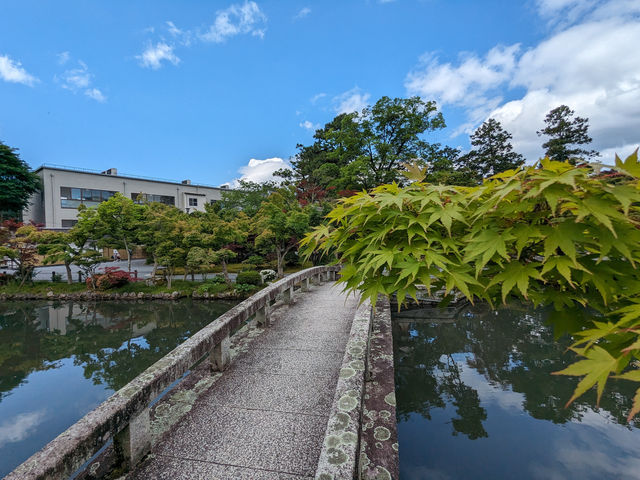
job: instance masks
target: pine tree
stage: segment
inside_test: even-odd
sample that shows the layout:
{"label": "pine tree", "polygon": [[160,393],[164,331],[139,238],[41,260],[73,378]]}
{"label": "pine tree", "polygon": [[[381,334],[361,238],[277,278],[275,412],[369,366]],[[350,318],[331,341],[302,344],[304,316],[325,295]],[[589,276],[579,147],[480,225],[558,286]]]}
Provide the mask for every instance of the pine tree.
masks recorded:
{"label": "pine tree", "polygon": [[474,173],[478,182],[482,179],[501,172],[517,168],[524,163],[524,156],[514,151],[510,142],[512,135],[504,129],[499,121],[490,118],[481,125],[471,136],[471,143],[474,148],[469,152],[459,158],[457,162],[460,169],[465,169]]}
{"label": "pine tree", "polygon": [[14,217],[19,218],[23,209],[28,206],[31,195],[40,189],[40,179],[38,175],[31,171],[26,162],[20,159],[17,149],[9,147],[0,141],[0,219]]}
{"label": "pine tree", "polygon": [[545,156],[557,161],[568,161],[572,164],[600,155],[597,151],[580,148],[580,145],[586,145],[592,142],[592,138],[588,134],[588,118],[582,117],[577,117],[573,118],[575,112],[565,105],[561,105],[548,113],[545,118],[545,128],[537,132],[538,136],[546,135],[550,137],[542,146],[546,149]]}

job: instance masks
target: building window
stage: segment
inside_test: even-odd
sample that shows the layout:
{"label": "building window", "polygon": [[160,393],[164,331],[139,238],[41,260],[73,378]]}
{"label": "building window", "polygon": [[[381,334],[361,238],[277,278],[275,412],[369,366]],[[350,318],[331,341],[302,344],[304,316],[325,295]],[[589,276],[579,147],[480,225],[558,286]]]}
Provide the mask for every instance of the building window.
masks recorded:
{"label": "building window", "polygon": [[71,228],[75,225],[76,225],[78,221],[76,220],[67,220],[63,219],[61,222],[62,229],[63,228]]}
{"label": "building window", "polygon": [[198,199],[196,198],[189,198],[188,201],[189,207],[197,207],[198,205]]}
{"label": "building window", "polygon": [[109,199],[117,192],[113,191],[109,191],[92,189],[87,189],[71,187],[60,187],[61,208],[77,208],[81,203],[88,207],[96,206],[100,203]]}
{"label": "building window", "polygon": [[157,195],[141,193],[131,193],[131,198],[134,202],[138,204],[142,204],[148,202],[158,202],[167,205],[175,206],[175,197],[171,196]]}

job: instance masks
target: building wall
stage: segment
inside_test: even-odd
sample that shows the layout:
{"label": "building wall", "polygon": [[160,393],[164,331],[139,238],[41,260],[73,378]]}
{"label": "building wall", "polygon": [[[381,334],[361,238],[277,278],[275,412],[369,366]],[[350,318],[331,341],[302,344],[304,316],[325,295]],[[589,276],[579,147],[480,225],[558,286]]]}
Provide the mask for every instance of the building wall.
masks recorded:
{"label": "building wall", "polygon": [[[184,211],[204,211],[206,204],[221,199],[221,194],[224,189],[178,183],[147,180],[114,175],[89,173],[46,167],[37,170],[43,181],[43,190],[31,197],[31,206],[22,213],[25,222],[32,220],[38,223],[44,223],[46,228],[54,229],[69,228],[71,223],[77,219],[77,208],[63,207],[63,203],[67,205],[81,203],[77,201],[63,201],[61,197],[61,187],[68,187],[72,189],[86,189],[119,192],[128,198],[132,198],[132,194],[160,195],[174,198],[175,206]],[[97,203],[82,202],[89,207]]]}

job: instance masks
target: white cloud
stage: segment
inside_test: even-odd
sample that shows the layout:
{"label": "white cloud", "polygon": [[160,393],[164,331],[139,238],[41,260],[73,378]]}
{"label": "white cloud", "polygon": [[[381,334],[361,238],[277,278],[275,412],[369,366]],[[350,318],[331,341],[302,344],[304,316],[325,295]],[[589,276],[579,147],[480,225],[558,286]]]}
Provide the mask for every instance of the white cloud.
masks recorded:
{"label": "white cloud", "polygon": [[[238,170],[241,175],[240,180],[250,181],[252,182],[261,183],[269,181],[277,181],[278,179],[272,175],[274,172],[280,169],[291,169],[290,165],[284,160],[278,157],[261,160],[257,159],[250,159],[249,163]],[[232,183],[234,187],[238,185],[238,180],[234,180]]]}
{"label": "white cloud", "polygon": [[333,98],[335,106],[335,111],[338,113],[346,113],[359,112],[369,105],[370,93],[362,93],[358,87],[356,87]]}
{"label": "white cloud", "polygon": [[154,45],[150,44],[143,52],[141,55],[136,56],[141,66],[155,70],[160,68],[163,64],[164,61],[177,65],[181,60],[175,55],[173,46],[163,42],[159,42]]}
{"label": "white cloud", "polygon": [[320,125],[312,123],[312,122],[308,120],[304,120],[306,121],[300,123],[299,126],[302,128],[312,131],[314,131],[321,127],[320,126]]}
{"label": "white cloud", "polygon": [[418,95],[427,99],[436,98],[440,103],[466,107],[471,121],[461,126],[453,135],[469,130],[477,123],[485,119],[492,109],[496,108],[503,99],[496,90],[511,78],[516,64],[516,56],[520,46],[516,44],[511,46],[497,46],[492,49],[482,58],[467,53],[461,55],[459,65],[454,65],[450,63],[440,63],[438,58],[433,55],[426,55],[421,59],[419,67],[407,76],[405,85],[410,95]]}
{"label": "white cloud", "polygon": [[71,56],[70,57],[70,52],[66,51],[57,54],[58,62],[59,65],[64,65],[70,60]]}
{"label": "white cloud", "polygon": [[[509,47],[495,47],[484,57],[469,55],[462,58],[458,64],[442,63],[430,57],[416,70],[407,76],[406,86],[409,93],[465,109],[468,121],[464,128],[468,131],[490,116],[500,121],[513,135],[514,148],[532,161],[543,154],[541,144],[545,141],[534,133],[543,127],[546,113],[561,104],[566,104],[580,116],[590,118],[590,134],[594,140],[591,147],[608,155],[613,148],[625,156],[631,147],[640,143],[640,57],[637,53],[637,47],[640,43],[640,23],[636,15],[640,12],[640,1],[633,7],[626,0],[614,0],[593,5],[590,1],[566,0],[546,0],[538,2],[541,15],[570,15],[585,19],[554,33],[534,47],[521,52],[516,44]],[[525,89],[520,98],[504,103],[501,92],[510,89]],[[602,156],[602,160],[608,163],[613,159]]]}
{"label": "white cloud", "polygon": [[87,65],[83,61],[78,61],[78,67],[66,70],[63,74],[55,78],[60,81],[63,88],[73,91],[86,88],[91,84],[91,74],[89,73]]}
{"label": "white cloud", "polygon": [[89,88],[84,91],[84,94],[90,98],[91,98],[101,103],[107,102],[106,101],[106,97],[99,89],[95,88]]}
{"label": "white cloud", "polygon": [[38,81],[37,78],[28,73],[22,66],[20,62],[12,60],[8,55],[0,55],[0,78],[7,82],[20,83],[25,85],[32,86]]}
{"label": "white cloud", "polygon": [[32,412],[19,414],[7,420],[0,425],[0,448],[7,444],[19,442],[26,439],[33,431],[45,419],[46,413],[45,409]]}
{"label": "white cloud", "polygon": [[175,26],[175,24],[171,21],[166,21],[166,24],[169,32],[173,37],[179,36],[183,34],[183,31]]}
{"label": "white cloud", "polygon": [[234,4],[223,10],[218,11],[215,19],[213,23],[206,32],[200,35],[200,38],[205,41],[220,43],[224,42],[227,38],[242,34],[249,34],[263,38],[265,31],[265,26],[267,18],[258,5],[252,1],[246,1],[242,4]]}
{"label": "white cloud", "polygon": [[312,11],[311,8],[307,7],[305,7],[300,10],[299,11],[294,17],[295,20],[304,18],[308,16],[311,12]]}
{"label": "white cloud", "polygon": [[316,104],[318,101],[327,96],[327,93],[320,92],[312,97],[311,97],[310,101],[312,104]]}
{"label": "white cloud", "polygon": [[[100,89],[92,86],[93,75],[89,71],[88,66],[82,61],[78,59],[76,67],[65,70],[62,74],[54,76],[54,80],[59,83],[61,87],[74,93],[82,92],[86,96],[101,103],[105,103],[107,99]],[[68,64],[71,60],[71,56],[69,52],[64,52],[58,55],[60,65]]]}

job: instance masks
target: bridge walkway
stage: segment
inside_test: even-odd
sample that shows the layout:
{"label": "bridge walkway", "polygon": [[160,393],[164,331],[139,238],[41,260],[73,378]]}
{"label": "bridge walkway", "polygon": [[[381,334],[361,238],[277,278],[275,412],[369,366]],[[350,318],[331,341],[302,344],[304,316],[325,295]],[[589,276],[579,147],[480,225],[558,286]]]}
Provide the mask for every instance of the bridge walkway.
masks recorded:
{"label": "bridge walkway", "polygon": [[221,378],[199,397],[190,412],[153,447],[151,454],[128,475],[128,480],[157,479],[249,479],[253,480],[313,478],[321,451],[339,372],[357,305],[356,297],[343,295],[339,287],[326,283],[311,287],[309,292],[296,297],[290,306],[276,310],[272,316],[272,325],[253,342],[247,352],[238,355]]}

